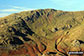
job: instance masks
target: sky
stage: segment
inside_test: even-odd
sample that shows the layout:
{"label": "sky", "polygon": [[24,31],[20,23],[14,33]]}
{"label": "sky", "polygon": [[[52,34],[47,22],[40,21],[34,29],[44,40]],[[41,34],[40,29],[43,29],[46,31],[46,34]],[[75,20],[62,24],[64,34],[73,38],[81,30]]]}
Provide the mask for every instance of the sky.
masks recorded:
{"label": "sky", "polygon": [[17,13],[23,11],[27,11],[39,9],[49,9],[47,8],[53,9],[67,11],[84,11],[84,0],[0,0],[0,17],[3,17],[9,15],[13,13]]}

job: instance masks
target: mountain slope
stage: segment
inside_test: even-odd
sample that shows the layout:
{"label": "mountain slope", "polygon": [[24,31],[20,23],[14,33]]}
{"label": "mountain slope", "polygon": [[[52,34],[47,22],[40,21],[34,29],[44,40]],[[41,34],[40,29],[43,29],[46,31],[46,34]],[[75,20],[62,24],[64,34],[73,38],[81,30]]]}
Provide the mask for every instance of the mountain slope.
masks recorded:
{"label": "mountain slope", "polygon": [[71,12],[63,11],[52,9],[41,9],[37,10],[31,11],[26,11],[18,13],[12,14],[8,16],[1,18],[0,19],[0,48],[1,46],[0,50],[3,50],[1,51],[0,52],[0,56],[14,56],[12,55],[19,56],[17,55],[22,56],[28,56],[26,55],[33,56],[43,56],[41,55],[45,56],[49,56],[53,55],[58,56],[68,56],[67,52],[72,51],[84,51],[84,47],[83,49],[84,44],[84,40],[83,36],[84,36],[83,32],[84,26],[83,28],[84,24],[84,11],[75,12]]}

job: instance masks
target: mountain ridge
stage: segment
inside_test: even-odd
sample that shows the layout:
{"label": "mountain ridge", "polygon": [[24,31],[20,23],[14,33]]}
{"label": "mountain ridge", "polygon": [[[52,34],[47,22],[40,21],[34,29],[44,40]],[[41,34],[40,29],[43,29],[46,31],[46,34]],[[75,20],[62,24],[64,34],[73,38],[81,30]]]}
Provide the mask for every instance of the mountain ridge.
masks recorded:
{"label": "mountain ridge", "polygon": [[[4,54],[9,56],[14,56],[12,55],[18,56],[16,55],[22,56],[20,55],[24,56],[28,56],[26,55],[33,56],[43,56],[41,55],[50,56],[52,55],[57,56],[55,55],[60,56],[68,56],[67,52],[72,51],[84,51],[84,47],[83,49],[84,44],[83,31],[84,27],[83,29],[84,21],[84,11],[74,12],[69,12],[63,11],[52,9],[39,9],[41,10],[28,11],[12,14],[8,16],[4,17],[0,19],[0,46],[3,47],[7,47],[7,49],[3,48],[0,48],[0,49],[4,51],[0,51],[0,56],[3,56]],[[21,51],[23,50],[24,52]]]}

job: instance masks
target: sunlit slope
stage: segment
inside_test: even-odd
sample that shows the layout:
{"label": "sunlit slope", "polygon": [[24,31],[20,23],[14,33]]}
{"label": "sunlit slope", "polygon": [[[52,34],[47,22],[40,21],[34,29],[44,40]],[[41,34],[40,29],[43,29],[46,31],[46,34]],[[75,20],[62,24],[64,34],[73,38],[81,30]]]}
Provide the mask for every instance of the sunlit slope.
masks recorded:
{"label": "sunlit slope", "polygon": [[[84,31],[83,32],[84,28],[84,11],[75,12],[71,12],[63,11],[52,9],[38,9],[40,10],[28,11],[24,11],[19,13],[15,13],[5,17],[0,18],[0,46],[3,47],[7,47],[6,52],[8,54],[11,56],[14,55],[27,55],[27,54],[31,56],[37,55],[39,56],[44,55],[48,55],[48,52],[50,54],[49,55],[60,55],[61,53],[61,56],[64,55],[68,55],[67,52],[70,51],[74,51],[72,50],[78,51],[82,51],[84,50],[83,45],[84,47],[84,33],[83,35]],[[23,49],[26,52],[22,52]],[[4,53],[4,49],[3,51],[0,52]],[[53,52],[52,54],[49,52]],[[2,54],[1,54],[2,56],[4,55]],[[5,48],[0,48],[3,49]],[[74,50],[73,48],[74,46]],[[27,48],[24,48],[25,47]],[[18,54],[15,54],[16,53]],[[34,54],[31,54],[32,53]],[[53,53],[54,53],[56,53],[54,54]]]}

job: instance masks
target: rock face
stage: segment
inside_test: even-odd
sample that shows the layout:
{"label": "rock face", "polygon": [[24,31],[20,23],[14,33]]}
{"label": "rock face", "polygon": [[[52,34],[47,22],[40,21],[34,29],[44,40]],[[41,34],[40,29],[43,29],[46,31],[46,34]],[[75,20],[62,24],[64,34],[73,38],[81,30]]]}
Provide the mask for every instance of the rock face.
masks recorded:
{"label": "rock face", "polygon": [[[61,11],[53,9],[39,9],[41,10],[28,11],[12,14],[8,16],[0,18],[0,56],[66,56],[70,55],[67,53],[70,51],[84,51],[84,33],[83,35],[84,31],[84,11],[77,12],[73,12]],[[74,56],[73,54],[72,56]],[[81,56],[80,54],[79,56]]]}

